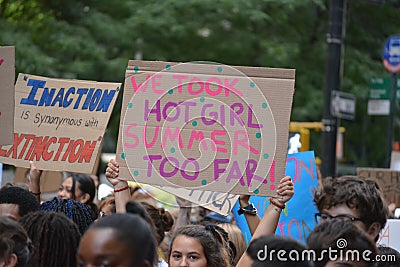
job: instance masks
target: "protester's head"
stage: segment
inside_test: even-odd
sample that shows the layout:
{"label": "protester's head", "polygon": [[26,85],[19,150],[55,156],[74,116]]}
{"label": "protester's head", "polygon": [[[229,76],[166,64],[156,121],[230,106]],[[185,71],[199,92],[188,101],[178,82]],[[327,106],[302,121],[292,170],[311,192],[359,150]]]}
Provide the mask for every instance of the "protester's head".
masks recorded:
{"label": "protester's head", "polygon": [[243,233],[237,225],[230,223],[225,223],[221,224],[217,225],[219,226],[225,230],[228,234],[229,239],[233,244],[234,247],[236,251],[234,260],[235,266],[236,264],[245,251],[247,246]]}
{"label": "protester's head", "polygon": [[65,266],[76,266],[76,255],[81,235],[77,225],[64,214],[59,212],[36,211],[28,214],[22,218],[20,222],[26,230],[34,245],[35,251],[32,263],[32,267]]}
{"label": "protester's head", "polygon": [[173,225],[174,221],[174,220],[171,214],[163,208],[157,208],[146,202],[142,202],[144,203],[140,203],[145,209],[149,215],[152,221],[155,228],[155,232],[157,244],[161,244],[165,236],[165,232],[166,232],[170,231]]}
{"label": "protester's head", "polygon": [[86,230],[94,221],[92,214],[90,210],[86,205],[74,200],[70,199],[61,199],[55,198],[49,201],[43,202],[40,206],[40,210],[47,211],[63,212],[68,218],[72,219],[77,225],[81,234],[83,234]]}
{"label": "protester's head", "polygon": [[154,239],[151,227],[146,221],[139,216],[134,214],[113,214],[95,222],[87,231],[82,238],[80,243],[77,256],[78,266],[102,266],[108,264],[107,266],[134,267],[148,267],[155,266],[157,259],[156,243]]}
{"label": "protester's head", "polygon": [[189,225],[180,228],[175,231],[171,242],[169,256],[169,266],[171,267],[188,266],[184,264],[191,264],[197,267],[213,267],[217,266],[222,267],[227,267],[231,266],[233,259],[227,240],[226,241],[227,234],[223,229],[215,225]]}
{"label": "protester's head", "polygon": [[[317,225],[309,235],[307,239],[308,248],[316,252],[317,258],[315,262],[315,267],[329,266],[333,266],[340,263],[352,266],[371,266],[372,262],[375,258],[376,254],[376,248],[375,244],[366,233],[352,223],[338,218],[334,218],[323,222]],[[331,251],[335,251],[337,252],[332,254],[326,252]],[[358,258],[356,254],[360,255]]]}
{"label": "protester's head", "polygon": [[97,206],[93,203],[96,193],[96,187],[94,182],[90,175],[79,173],[72,173],[67,179],[66,178],[60,187],[58,194],[58,198],[63,199],[72,199],[78,201],[87,205],[92,209],[94,218],[95,219],[97,218],[98,212]]}
{"label": "protester's head", "polygon": [[37,211],[39,207],[39,204],[35,197],[28,191],[16,186],[9,187],[0,189],[0,216],[6,216],[18,221],[21,217],[30,212]]}
{"label": "protester's head", "polygon": [[97,217],[102,218],[108,216],[109,216],[114,213],[116,213],[116,210],[115,197],[111,195],[101,201],[99,208],[99,216]]}
{"label": "protester's head", "polygon": [[314,193],[314,201],[323,219],[328,219],[334,217],[338,217],[343,219],[352,221],[355,225],[367,233],[375,242],[379,237],[380,230],[384,228],[387,220],[388,211],[387,206],[383,198],[376,182],[370,179],[365,179],[354,176],[343,176],[338,178],[332,178],[330,177],[323,179],[322,184]]}
{"label": "protester's head", "polygon": [[33,247],[31,241],[28,236],[24,228],[16,221],[6,217],[0,215],[0,238],[2,245],[0,246],[6,250],[1,253],[5,255],[5,259],[1,259],[10,266],[23,267],[31,267],[30,263],[31,257],[33,253]]}
{"label": "protester's head", "polygon": [[400,267],[400,252],[390,247],[382,246],[378,246],[378,253],[380,256],[380,261],[378,262],[376,267]]}
{"label": "protester's head", "polygon": [[[263,236],[253,240],[250,244],[246,252],[253,261],[251,267],[273,266],[276,267],[288,267],[292,266],[305,267],[312,267],[312,261],[308,259],[301,257],[302,253],[306,250],[305,246],[292,238],[275,235],[269,235],[267,236]],[[296,255],[300,255],[297,259]]]}

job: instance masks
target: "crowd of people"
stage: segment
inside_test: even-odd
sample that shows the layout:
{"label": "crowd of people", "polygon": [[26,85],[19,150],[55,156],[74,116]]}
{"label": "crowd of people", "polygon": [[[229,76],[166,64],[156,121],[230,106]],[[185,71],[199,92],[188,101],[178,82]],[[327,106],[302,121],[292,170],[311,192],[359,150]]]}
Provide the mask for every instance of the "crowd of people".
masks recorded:
{"label": "crowd of people", "polygon": [[[41,171],[31,162],[28,186],[8,184],[0,188],[0,266],[37,267],[59,266],[63,267],[88,266],[129,267],[179,267],[183,266],[200,267],[317,266],[400,266],[400,252],[388,247],[380,247],[376,243],[388,217],[388,207],[376,182],[354,176],[346,176],[335,178],[324,178],[314,192],[314,202],[319,212],[314,216],[318,224],[310,233],[304,244],[289,237],[283,237],[275,234],[282,211],[295,193],[293,181],[287,176],[280,180],[274,196],[270,197],[269,204],[261,219],[246,194],[239,197],[240,210],[234,211],[246,218],[252,237],[248,245],[242,233],[231,218],[206,212],[200,220],[192,221],[192,209],[189,202],[177,196],[179,212],[172,212],[143,197],[139,197],[127,181],[120,179],[118,162],[112,159],[108,164],[105,175],[114,190],[110,195],[96,202],[96,183],[90,175],[71,173],[61,184],[56,198],[42,202],[40,188]],[[389,260],[377,261],[378,256],[393,255]],[[339,241],[347,242],[343,246]]]}

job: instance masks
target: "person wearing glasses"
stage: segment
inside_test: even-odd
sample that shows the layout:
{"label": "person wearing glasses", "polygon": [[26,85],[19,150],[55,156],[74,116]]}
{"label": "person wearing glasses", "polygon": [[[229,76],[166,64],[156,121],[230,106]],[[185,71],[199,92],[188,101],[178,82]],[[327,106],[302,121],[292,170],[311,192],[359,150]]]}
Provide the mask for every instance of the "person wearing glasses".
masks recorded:
{"label": "person wearing glasses", "polygon": [[388,214],[388,209],[378,185],[376,182],[370,179],[365,179],[355,176],[343,176],[336,178],[328,177],[323,179],[320,185],[314,192],[314,202],[319,212],[315,216],[317,223],[327,221],[336,218],[350,222],[366,233],[373,241],[377,242],[379,238],[379,233],[385,226]]}

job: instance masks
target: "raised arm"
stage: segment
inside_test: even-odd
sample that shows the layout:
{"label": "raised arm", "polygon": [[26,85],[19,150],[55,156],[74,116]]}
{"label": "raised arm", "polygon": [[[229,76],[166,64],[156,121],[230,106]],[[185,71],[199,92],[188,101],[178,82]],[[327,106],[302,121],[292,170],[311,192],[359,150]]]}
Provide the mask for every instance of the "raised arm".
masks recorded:
{"label": "raised arm", "polygon": [[[270,235],[275,233],[277,226],[279,221],[280,215],[286,204],[292,197],[294,193],[294,186],[289,175],[281,179],[276,191],[276,195],[270,198],[270,204],[266,210],[265,209],[264,215],[259,224],[253,235],[251,240],[253,240],[264,235]],[[244,253],[236,266],[239,267],[246,267],[251,266],[251,260],[247,253]]]}
{"label": "raised arm", "polygon": [[[250,231],[251,235],[253,235],[259,224],[261,219],[260,218],[258,215],[251,212],[244,212],[243,215],[244,215]],[[247,210],[249,209],[247,208],[252,206],[249,201],[250,195],[240,195],[239,200],[240,209]]]}
{"label": "raised arm", "polygon": [[29,179],[29,190],[35,197],[38,201],[39,203],[41,202],[41,198],[40,181],[42,172],[43,171],[38,169],[33,161],[30,161],[30,167],[28,181]]}
{"label": "raised arm", "polygon": [[190,224],[190,220],[192,204],[190,201],[184,199],[177,196],[176,195],[176,200],[179,206],[179,211],[177,219],[174,226],[174,231],[179,228],[186,225]]}
{"label": "raised arm", "polygon": [[106,170],[105,177],[106,175],[107,180],[111,183],[114,188],[115,203],[116,207],[116,212],[119,213],[125,213],[126,211],[125,205],[131,198],[128,182],[123,180],[118,179],[119,175],[119,166],[116,160],[115,159],[111,159]]}

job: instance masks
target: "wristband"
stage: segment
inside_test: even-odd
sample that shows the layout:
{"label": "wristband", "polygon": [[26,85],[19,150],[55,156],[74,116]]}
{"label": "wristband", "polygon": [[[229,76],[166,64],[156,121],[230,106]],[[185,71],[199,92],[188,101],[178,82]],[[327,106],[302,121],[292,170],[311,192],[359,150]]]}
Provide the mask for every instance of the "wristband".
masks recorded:
{"label": "wristband", "polygon": [[30,193],[36,196],[42,195],[41,194],[41,192],[35,193],[31,191],[30,192]]}
{"label": "wristband", "polygon": [[239,215],[241,215],[245,213],[251,215],[257,215],[257,209],[253,206],[255,205],[251,204],[247,206],[239,209],[238,212]]}
{"label": "wristband", "polygon": [[128,184],[127,186],[120,189],[114,190],[114,193],[120,192],[126,190],[130,188],[130,187]]}
{"label": "wristband", "polygon": [[274,201],[273,198],[270,198],[270,203],[276,207],[282,210],[285,209],[285,204],[282,205]]}

